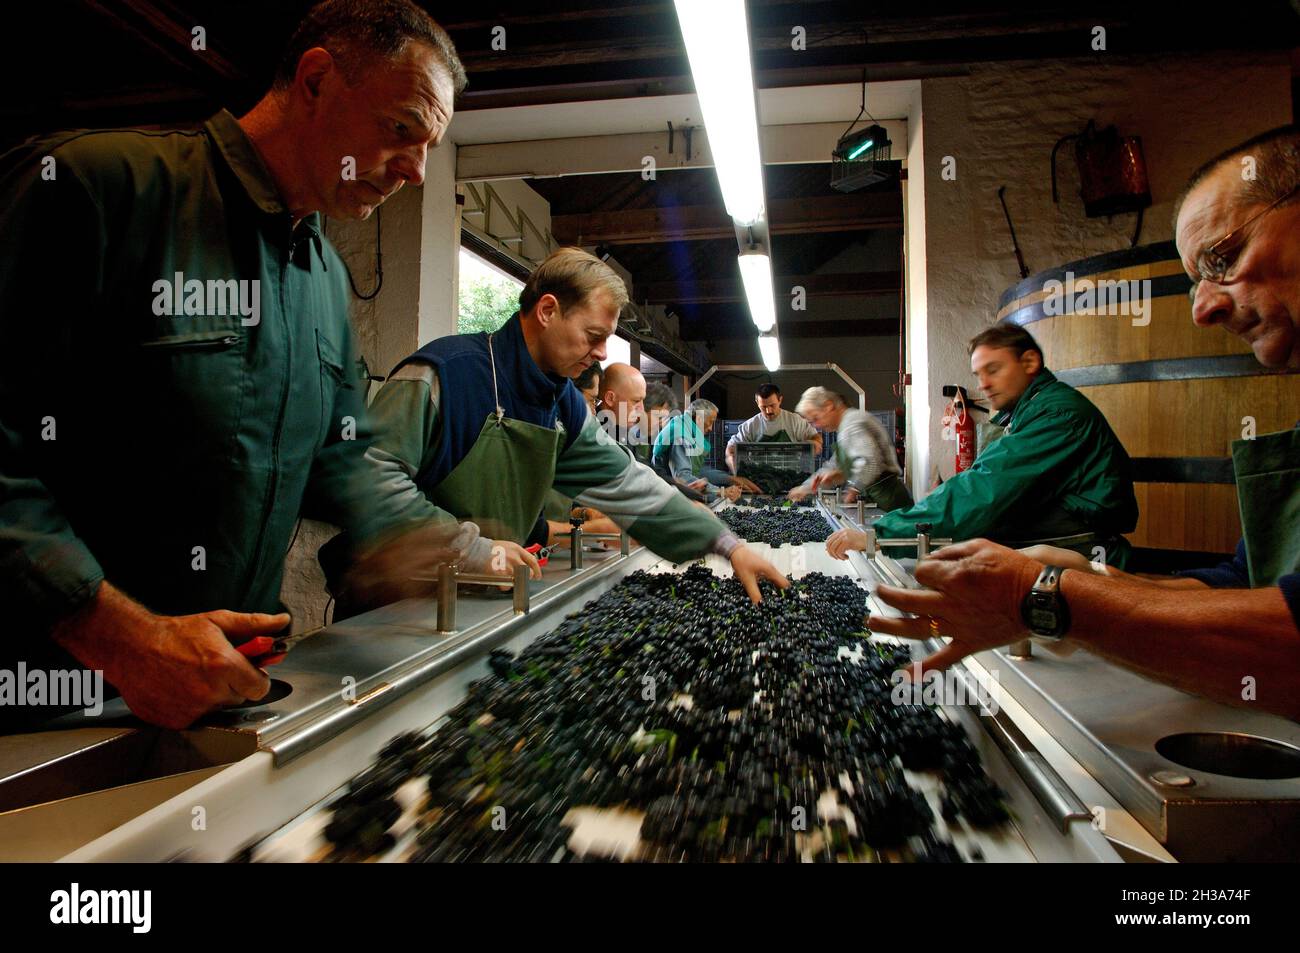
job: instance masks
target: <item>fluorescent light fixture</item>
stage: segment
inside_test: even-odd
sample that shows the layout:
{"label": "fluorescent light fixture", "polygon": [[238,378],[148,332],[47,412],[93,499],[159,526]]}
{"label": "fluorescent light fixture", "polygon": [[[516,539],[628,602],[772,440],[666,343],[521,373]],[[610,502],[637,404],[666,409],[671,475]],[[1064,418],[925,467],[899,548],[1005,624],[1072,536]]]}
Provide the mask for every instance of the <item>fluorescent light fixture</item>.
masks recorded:
{"label": "fluorescent light fixture", "polygon": [[849,154],[848,159],[853,160],[857,158],[863,153],[874,146],[874,140],[868,139],[860,145]]}
{"label": "fluorescent light fixture", "polygon": [[770,257],[765,252],[747,251],[739,256],[738,260],[743,284],[752,320],[760,333],[769,333],[775,325],[776,320],[772,273]]}
{"label": "fluorescent light fixture", "polygon": [[763,218],[765,208],[759,138],[747,23],[744,0],[675,0],[676,9],[726,210],[735,221],[745,226]]}
{"label": "fluorescent light fixture", "polygon": [[780,368],[781,362],[778,338],[773,334],[763,334],[758,337],[759,348],[763,363],[769,372],[775,372]]}

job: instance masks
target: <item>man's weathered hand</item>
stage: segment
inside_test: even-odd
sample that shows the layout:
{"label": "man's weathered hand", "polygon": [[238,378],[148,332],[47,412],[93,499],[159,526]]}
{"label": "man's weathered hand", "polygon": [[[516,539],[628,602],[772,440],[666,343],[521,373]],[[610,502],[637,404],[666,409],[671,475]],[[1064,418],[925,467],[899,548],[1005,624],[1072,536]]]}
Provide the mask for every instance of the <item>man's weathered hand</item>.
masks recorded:
{"label": "man's weathered hand", "polygon": [[846,527],[835,532],[826,540],[826,548],[829,555],[836,559],[845,560],[849,551],[864,549],[866,544],[866,535],[863,531]]}
{"label": "man's weathered hand", "polygon": [[756,604],[762,601],[758,582],[762,578],[766,578],[782,589],[788,588],[790,584],[788,579],[782,574],[768,561],[759,555],[750,547],[742,544],[732,551],[730,561],[735,575],[741,582],[751,601]]}
{"label": "man's weathered hand", "polygon": [[153,613],[104,582],[89,606],[56,626],[51,636],[88,668],[103,671],[105,680],[116,688],[133,713],[146,722],[173,729],[185,728],[209,710],[265,696],[270,686],[269,678],[235,649],[232,643],[277,633],[290,623],[290,616],[217,610],[186,616],[161,616]]}
{"label": "man's weathered hand", "polygon": [[540,564],[536,556],[515,542],[508,540],[493,540],[491,544],[492,548],[487,573],[512,578],[515,566],[524,565],[528,567],[530,579],[540,580],[542,576]]}
{"label": "man's weathered hand", "polygon": [[917,614],[918,618],[889,619],[872,614],[867,623],[873,632],[923,640],[932,636],[931,619],[937,624],[938,635],[952,639],[946,647],[923,661],[923,671],[942,670],[970,654],[1014,642],[1026,636],[1020,606],[1042,570],[1043,565],[1018,552],[981,538],[941,548],[921,562],[915,574],[917,581],[928,588],[924,592],[881,585],[875,594],[884,602],[896,608]]}

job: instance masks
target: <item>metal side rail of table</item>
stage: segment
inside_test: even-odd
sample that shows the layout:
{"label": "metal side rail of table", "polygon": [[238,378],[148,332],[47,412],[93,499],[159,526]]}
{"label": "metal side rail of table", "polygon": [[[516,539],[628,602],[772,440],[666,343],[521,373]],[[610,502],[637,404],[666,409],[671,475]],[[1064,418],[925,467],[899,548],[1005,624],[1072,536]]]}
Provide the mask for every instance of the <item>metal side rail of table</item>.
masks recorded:
{"label": "metal side rail of table", "polygon": [[[179,797],[196,798],[213,834],[224,824],[232,831],[253,818],[265,829],[278,825],[350,777],[394,734],[427,725],[459,699],[470,682],[487,674],[490,650],[509,643],[534,622],[557,624],[562,615],[606,590],[623,576],[618,567],[633,557],[592,546],[583,569],[572,571],[565,557],[543,568],[543,578],[515,589],[511,579],[484,581],[462,576],[474,588],[460,591],[450,613],[446,601],[409,600],[325,627],[296,645],[283,662],[269,669],[273,685],[266,698],[207,716],[187,731],[169,731],[140,723],[118,698],[106,703],[101,716],[66,715],[40,731],[0,737],[0,861],[57,859]],[[220,798],[206,799],[236,773],[270,779],[290,768],[306,785],[283,800],[231,808],[244,818],[222,818]],[[166,832],[132,857],[157,860],[175,854]],[[341,735],[348,740],[340,746],[328,744]]]}

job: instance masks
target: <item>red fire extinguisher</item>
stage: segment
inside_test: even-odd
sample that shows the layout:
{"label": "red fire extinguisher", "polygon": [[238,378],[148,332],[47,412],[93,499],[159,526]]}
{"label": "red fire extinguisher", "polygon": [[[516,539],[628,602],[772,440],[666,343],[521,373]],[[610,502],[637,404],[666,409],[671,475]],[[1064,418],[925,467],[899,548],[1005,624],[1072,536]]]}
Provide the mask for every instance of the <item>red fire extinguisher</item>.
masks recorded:
{"label": "red fire extinguisher", "polygon": [[952,397],[946,406],[942,421],[944,439],[953,440],[957,443],[955,466],[955,472],[959,473],[970,468],[973,464],[976,454],[975,423],[967,403],[967,397],[964,389],[959,387],[944,387],[945,394]]}

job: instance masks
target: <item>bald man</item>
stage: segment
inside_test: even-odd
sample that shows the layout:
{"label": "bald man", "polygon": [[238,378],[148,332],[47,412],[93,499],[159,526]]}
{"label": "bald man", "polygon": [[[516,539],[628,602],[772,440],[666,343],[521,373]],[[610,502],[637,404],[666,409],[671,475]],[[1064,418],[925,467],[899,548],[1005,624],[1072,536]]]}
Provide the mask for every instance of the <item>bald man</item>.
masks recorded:
{"label": "bald man", "polygon": [[644,402],[647,387],[645,379],[639,370],[628,364],[614,362],[601,369],[597,394],[597,405],[598,419],[607,432],[620,443],[626,445],[629,430],[644,417]]}
{"label": "bald man", "polygon": [[[638,370],[627,364],[611,363],[602,369],[598,363],[594,363],[573,380],[601,427],[622,444],[626,444],[626,430],[640,418],[646,387],[644,379]],[[547,525],[547,546],[568,547],[569,517],[576,505],[575,501],[551,489],[548,493],[542,516]],[[578,507],[586,512],[585,533],[619,533],[619,527],[600,511],[591,507]]]}
{"label": "bald man", "polygon": [[[657,428],[648,427],[650,422],[644,404],[647,393],[647,384],[641,372],[630,365],[622,363],[611,363],[604,368],[601,374],[598,403],[598,419],[605,431],[627,449],[636,460],[652,467],[650,450]],[[672,479],[670,475],[655,469],[658,474],[694,502],[703,504],[704,498],[702,494]],[[740,488],[728,487],[725,492],[728,498],[734,499],[740,496]],[[649,441],[639,434],[650,430]]]}

